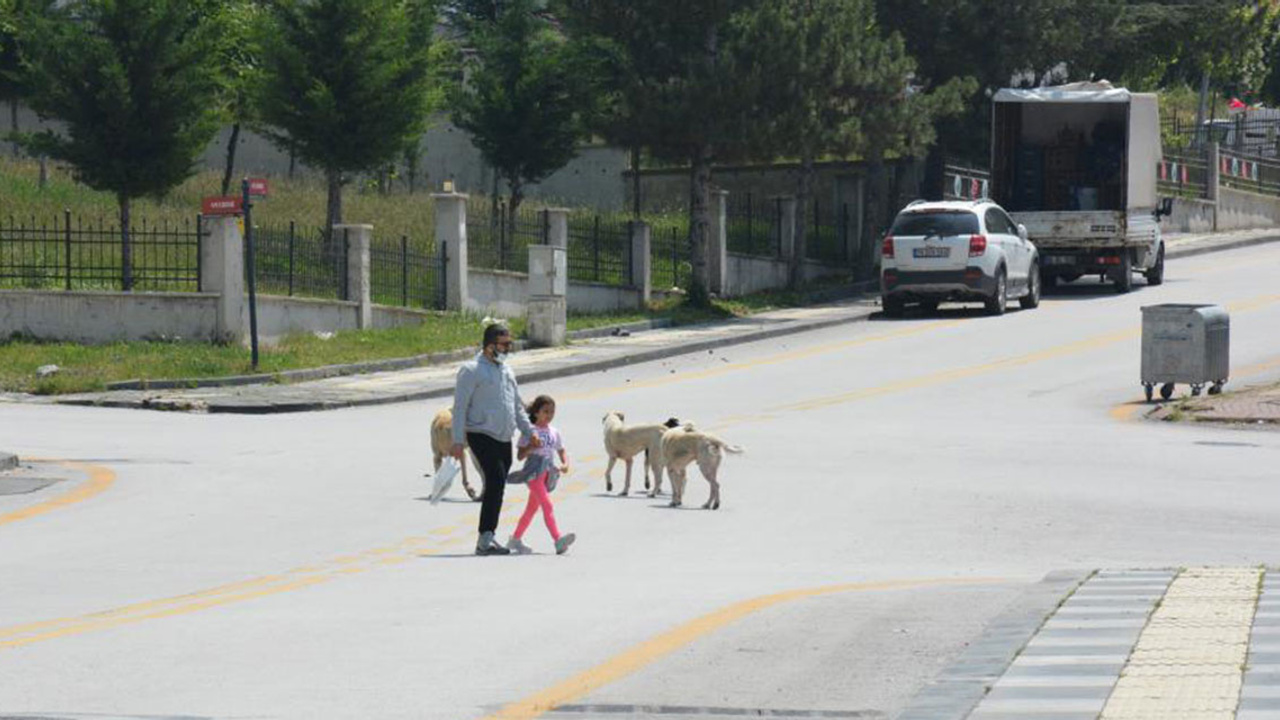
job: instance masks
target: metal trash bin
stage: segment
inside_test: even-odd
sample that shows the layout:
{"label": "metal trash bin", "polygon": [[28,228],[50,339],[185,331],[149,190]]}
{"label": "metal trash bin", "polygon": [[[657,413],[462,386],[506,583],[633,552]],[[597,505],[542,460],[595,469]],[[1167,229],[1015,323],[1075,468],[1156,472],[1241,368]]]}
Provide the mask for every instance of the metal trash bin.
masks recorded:
{"label": "metal trash bin", "polygon": [[1143,307],[1141,380],[1148,402],[1152,399],[1155,386],[1159,384],[1161,397],[1166,400],[1171,397],[1176,383],[1190,384],[1193,396],[1199,395],[1204,385],[1210,385],[1209,394],[1218,394],[1229,378],[1229,314],[1221,306],[1205,304],[1162,304]]}

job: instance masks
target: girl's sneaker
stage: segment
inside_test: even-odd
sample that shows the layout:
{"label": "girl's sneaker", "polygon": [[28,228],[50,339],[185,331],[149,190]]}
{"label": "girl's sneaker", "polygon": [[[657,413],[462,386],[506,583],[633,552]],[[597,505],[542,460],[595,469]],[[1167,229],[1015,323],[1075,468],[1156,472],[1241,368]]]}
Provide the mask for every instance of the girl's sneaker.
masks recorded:
{"label": "girl's sneaker", "polygon": [[510,538],[507,547],[512,553],[522,555],[533,554],[533,549],[523,543],[522,539],[513,535]]}
{"label": "girl's sneaker", "polygon": [[576,535],[573,533],[569,533],[564,535],[555,541],[555,548],[558,555],[564,554],[572,543],[576,540]]}

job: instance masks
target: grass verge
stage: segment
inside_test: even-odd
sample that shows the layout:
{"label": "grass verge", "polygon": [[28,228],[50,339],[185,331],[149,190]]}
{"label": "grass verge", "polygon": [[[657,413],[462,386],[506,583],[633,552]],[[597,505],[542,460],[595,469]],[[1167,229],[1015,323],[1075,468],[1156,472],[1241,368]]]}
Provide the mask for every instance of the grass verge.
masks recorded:
{"label": "grass verge", "polygon": [[[252,374],[248,350],[241,347],[197,342],[126,342],[92,346],[62,342],[45,342],[16,338],[0,343],[0,390],[40,394],[61,394],[104,390],[108,383],[138,378],[151,380],[219,377]],[[474,347],[484,322],[480,317],[442,312],[437,319],[421,325],[379,330],[337,332],[327,340],[309,332],[287,336],[279,345],[262,349],[258,373],[269,374],[289,370],[403,357]],[[813,293],[776,291],[728,300],[716,300],[709,308],[694,308],[678,297],[652,305],[647,311],[569,316],[569,331],[654,319],[669,319],[677,326],[721,320],[777,308],[801,306],[813,300]],[[509,323],[516,336],[524,335],[524,318],[513,318]],[[59,371],[43,378],[37,376],[39,367],[57,364]]]}

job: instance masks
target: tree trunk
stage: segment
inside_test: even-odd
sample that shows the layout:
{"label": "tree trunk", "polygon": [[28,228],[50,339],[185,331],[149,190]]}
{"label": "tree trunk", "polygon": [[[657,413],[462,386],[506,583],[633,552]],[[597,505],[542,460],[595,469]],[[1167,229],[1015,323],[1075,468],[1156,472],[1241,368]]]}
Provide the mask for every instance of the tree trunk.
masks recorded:
{"label": "tree trunk", "polygon": [[710,213],[711,147],[703,144],[691,159],[691,186],[690,231],[691,260],[693,269],[688,296],[690,303],[697,307],[707,307],[710,302],[710,272],[709,263]]}
{"label": "tree trunk", "polygon": [[384,166],[379,170],[378,177],[378,189],[379,195],[384,196],[389,195],[390,177],[390,166]]}
{"label": "tree trunk", "polygon": [[815,173],[813,153],[805,153],[802,157],[797,191],[793,251],[790,266],[789,284],[792,289],[799,289],[804,283],[804,264],[807,253],[807,229],[809,224],[806,220],[806,210],[811,207],[812,190]]}
{"label": "tree trunk", "polygon": [[47,187],[48,181],[48,160],[46,156],[40,155],[38,158],[39,171],[38,182],[38,188],[43,190]]}
{"label": "tree trunk", "polygon": [[289,180],[293,180],[295,176],[296,164],[296,154],[293,148],[289,147],[289,157],[288,176]]}
{"label": "tree trunk", "polygon": [[331,235],[332,227],[342,223],[342,182],[341,171],[331,169],[326,171],[327,187],[328,191],[325,234]]}
{"label": "tree trunk", "polygon": [[[10,101],[10,111],[11,131],[16,134],[20,131],[18,112],[18,100],[15,98]],[[20,146],[15,136],[12,142],[12,155],[15,159],[19,157],[20,153]]]}
{"label": "tree trunk", "polygon": [[1210,74],[1207,70],[1202,72],[1201,85],[1197,109],[1194,139],[1196,148],[1208,142],[1208,138],[1204,137],[1205,128],[1204,123],[1208,109],[1208,98],[1210,83]]}
{"label": "tree trunk", "polygon": [[507,224],[508,232],[513,234],[516,227],[517,212],[524,198],[524,186],[522,182],[517,179],[508,179],[509,190],[508,211],[508,220]]}
{"label": "tree trunk", "polygon": [[879,261],[880,241],[883,236],[884,208],[886,203],[885,170],[883,151],[874,150],[867,155],[868,173],[865,191],[864,214],[864,240],[858,270],[859,279],[872,279],[875,274],[875,267]]}
{"label": "tree trunk", "polygon": [[419,167],[418,152],[416,147],[409,149],[405,154],[406,176],[408,187],[408,191],[410,195],[416,193],[417,178]]}
{"label": "tree trunk", "polygon": [[225,196],[229,194],[234,168],[239,136],[241,131],[241,124],[237,122],[233,124],[227,147],[224,174],[221,189],[221,195]]}
{"label": "tree trunk", "polygon": [[132,253],[130,233],[131,225],[131,214],[130,197],[122,194],[117,197],[120,211],[121,237],[121,267],[122,289],[127,292],[133,290]]}
{"label": "tree trunk", "polygon": [[641,183],[640,172],[640,167],[641,151],[639,146],[636,145],[631,148],[631,167],[633,175],[633,212],[635,219],[640,220],[642,213]]}

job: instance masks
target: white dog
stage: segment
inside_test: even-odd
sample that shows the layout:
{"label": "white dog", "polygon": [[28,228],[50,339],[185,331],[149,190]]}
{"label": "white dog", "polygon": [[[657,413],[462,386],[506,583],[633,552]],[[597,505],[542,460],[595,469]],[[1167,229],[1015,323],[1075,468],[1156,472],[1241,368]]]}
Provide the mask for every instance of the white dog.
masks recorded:
{"label": "white dog", "polygon": [[[438,472],[444,458],[448,456],[453,445],[452,432],[452,413],[451,408],[445,408],[436,413],[431,424],[431,444],[433,455],[433,471]],[[463,487],[471,500],[476,501],[481,500],[481,494],[473,489],[468,480],[467,473],[467,464],[464,460],[461,464],[461,474]],[[476,468],[483,483],[483,472],[477,463]],[[469,452],[464,451],[464,455],[470,455]],[[472,463],[476,462],[472,455]]]}
{"label": "white dog", "polygon": [[649,488],[649,472],[653,472],[654,484],[649,496],[655,495],[661,487],[662,479],[661,448],[662,436],[669,426],[661,424],[651,424],[626,426],[624,413],[614,411],[604,415],[604,447],[609,460],[605,473],[607,492],[612,492],[611,472],[618,459],[625,462],[626,480],[620,495],[629,495],[633,459],[642,452],[646,453],[645,472],[645,487]]}
{"label": "white dog", "polygon": [[696,461],[700,471],[711,487],[709,499],[701,508],[706,509],[720,509],[720,485],[718,481],[718,471],[724,452],[735,454],[745,452],[742,447],[730,444],[714,435],[697,431],[691,423],[681,427],[670,429],[664,434],[661,442],[662,454],[662,463],[671,478],[672,490],[671,507],[681,506],[686,485],[688,465]]}

